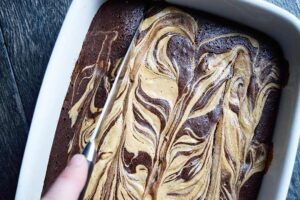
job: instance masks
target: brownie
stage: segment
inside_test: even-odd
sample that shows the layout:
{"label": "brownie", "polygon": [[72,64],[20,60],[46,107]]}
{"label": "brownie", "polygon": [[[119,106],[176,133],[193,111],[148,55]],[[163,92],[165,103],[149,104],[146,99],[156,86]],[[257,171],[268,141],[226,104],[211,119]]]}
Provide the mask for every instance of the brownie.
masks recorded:
{"label": "brownie", "polygon": [[89,139],[114,80],[118,65],[125,54],[137,27],[138,33],[134,46],[130,50],[130,61],[127,65],[126,73],[111,112],[107,117],[96,140],[98,157],[84,199],[233,199],[248,200],[257,198],[261,181],[270,161],[272,149],[272,137],[284,74],[287,74],[287,67],[279,47],[276,42],[261,33],[229,21],[204,13],[184,8],[179,8],[163,3],[156,3],[148,9],[148,5],[139,1],[109,1],[100,8],[91,25],[72,76],[70,86],[61,113],[51,153],[44,188],[44,192],[64,167],[71,156],[81,151]]}
{"label": "brownie", "polygon": [[123,2],[115,0],[103,4],[95,16],[91,24],[82,47],[80,54],[72,75],[70,84],[64,101],[54,139],[48,165],[43,192],[47,191],[49,187],[65,166],[72,155],[81,152],[93,129],[108,95],[110,89],[114,80],[118,66],[124,56],[131,41],[142,18],[145,7],[143,3],[136,1]]}

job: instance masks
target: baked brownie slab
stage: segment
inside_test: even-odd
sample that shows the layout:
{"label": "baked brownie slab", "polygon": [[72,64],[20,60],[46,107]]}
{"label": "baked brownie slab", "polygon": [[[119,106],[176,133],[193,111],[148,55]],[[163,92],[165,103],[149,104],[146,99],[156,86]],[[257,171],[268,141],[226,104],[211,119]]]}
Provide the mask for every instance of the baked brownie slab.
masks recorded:
{"label": "baked brownie slab", "polygon": [[280,50],[275,42],[260,33],[220,18],[183,8],[178,8],[164,4],[157,4],[147,11],[145,18],[139,26],[144,11],[145,5],[136,1],[110,1],[103,5],[95,17],[85,41],[78,61],[72,76],[70,87],[64,103],[51,154],[45,184],[46,189],[65,165],[70,156],[81,151],[92,132],[113,82],[118,64],[126,52],[135,31],[139,25],[138,40],[130,51],[130,59],[124,79],[111,113],[107,118],[97,140],[99,155],[84,199],[256,199],[272,143],[272,135],[279,101],[282,75],[284,70],[283,60]]}

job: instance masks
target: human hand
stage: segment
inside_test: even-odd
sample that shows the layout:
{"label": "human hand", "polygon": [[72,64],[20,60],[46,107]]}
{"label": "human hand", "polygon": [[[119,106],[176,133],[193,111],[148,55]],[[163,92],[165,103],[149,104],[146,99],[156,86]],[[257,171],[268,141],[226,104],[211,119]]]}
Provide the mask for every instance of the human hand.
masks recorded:
{"label": "human hand", "polygon": [[88,170],[88,164],[86,159],[83,155],[79,154],[72,157],[67,166],[63,171],[58,177],[49,190],[42,198],[42,200],[77,200],[85,184],[87,178]]}

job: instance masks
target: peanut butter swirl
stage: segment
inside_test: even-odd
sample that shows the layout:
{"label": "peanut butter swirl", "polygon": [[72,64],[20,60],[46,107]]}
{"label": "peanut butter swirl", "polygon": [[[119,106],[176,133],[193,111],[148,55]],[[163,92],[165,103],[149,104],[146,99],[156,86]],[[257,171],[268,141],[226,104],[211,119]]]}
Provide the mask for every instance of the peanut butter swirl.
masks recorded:
{"label": "peanut butter swirl", "polygon": [[[197,36],[202,27],[192,16],[174,7],[168,7],[143,20],[139,28],[139,37],[134,47],[130,51],[130,60],[126,74],[111,113],[106,120],[97,141],[98,145],[98,157],[87,192],[85,199],[137,199],[152,200],[175,199],[238,199],[241,188],[252,175],[265,169],[265,163],[269,146],[254,138],[255,130],[260,120],[267,99],[270,93],[279,89],[279,71],[275,63],[265,60],[260,55],[260,44],[255,38],[239,33],[229,33],[214,35],[208,38],[201,38]],[[78,113],[81,108],[88,109],[91,117],[83,119],[80,124],[81,128],[78,139],[71,140],[68,153],[72,154],[72,149],[82,149],[89,138],[102,107],[95,105],[95,95],[96,85],[102,85],[106,94],[110,91],[110,84],[103,78],[99,78],[110,63],[104,56],[110,54],[110,48],[118,34],[114,31],[101,33],[105,39],[96,64],[85,67],[76,79],[77,89],[82,82],[87,82],[84,92],[80,98],[71,100],[73,106],[69,111],[69,117],[72,122],[71,126],[76,126]],[[221,41],[226,44],[226,48],[213,46]],[[243,43],[229,42],[238,37]],[[89,97],[89,106],[82,107]]]}

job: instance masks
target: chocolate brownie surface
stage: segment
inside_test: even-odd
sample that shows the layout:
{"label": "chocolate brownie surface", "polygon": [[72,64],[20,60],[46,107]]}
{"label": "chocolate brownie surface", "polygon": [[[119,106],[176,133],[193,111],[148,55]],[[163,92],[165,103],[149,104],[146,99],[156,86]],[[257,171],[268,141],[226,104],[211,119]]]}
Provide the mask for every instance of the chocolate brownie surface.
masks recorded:
{"label": "chocolate brownie surface", "polygon": [[66,164],[70,156],[81,151],[92,132],[113,82],[118,64],[126,52],[135,31],[139,25],[137,42],[130,51],[130,62],[127,67],[126,74],[111,113],[107,118],[97,140],[98,157],[85,198],[90,199],[247,199],[255,199],[266,167],[266,163],[272,144],[272,135],[279,101],[282,78],[282,71],[286,70],[280,50],[276,43],[262,34],[247,28],[217,17],[183,8],[178,8],[164,4],[155,5],[148,10],[144,20],[139,26],[146,5],[135,1],[124,2],[118,1],[110,1],[103,5],[95,17],[86,38],[78,61],[72,76],[70,87],[64,103],[51,154],[45,184],[46,189]]}
{"label": "chocolate brownie surface", "polygon": [[144,4],[137,1],[120,1],[114,0],[103,4],[94,18],[87,34],[78,60],[72,75],[70,84],[64,102],[61,112],[49,160],[43,191],[45,192],[65,166],[72,155],[81,152],[93,129],[106,100],[117,70],[118,65],[124,56],[136,30],[142,18],[144,10]]}

